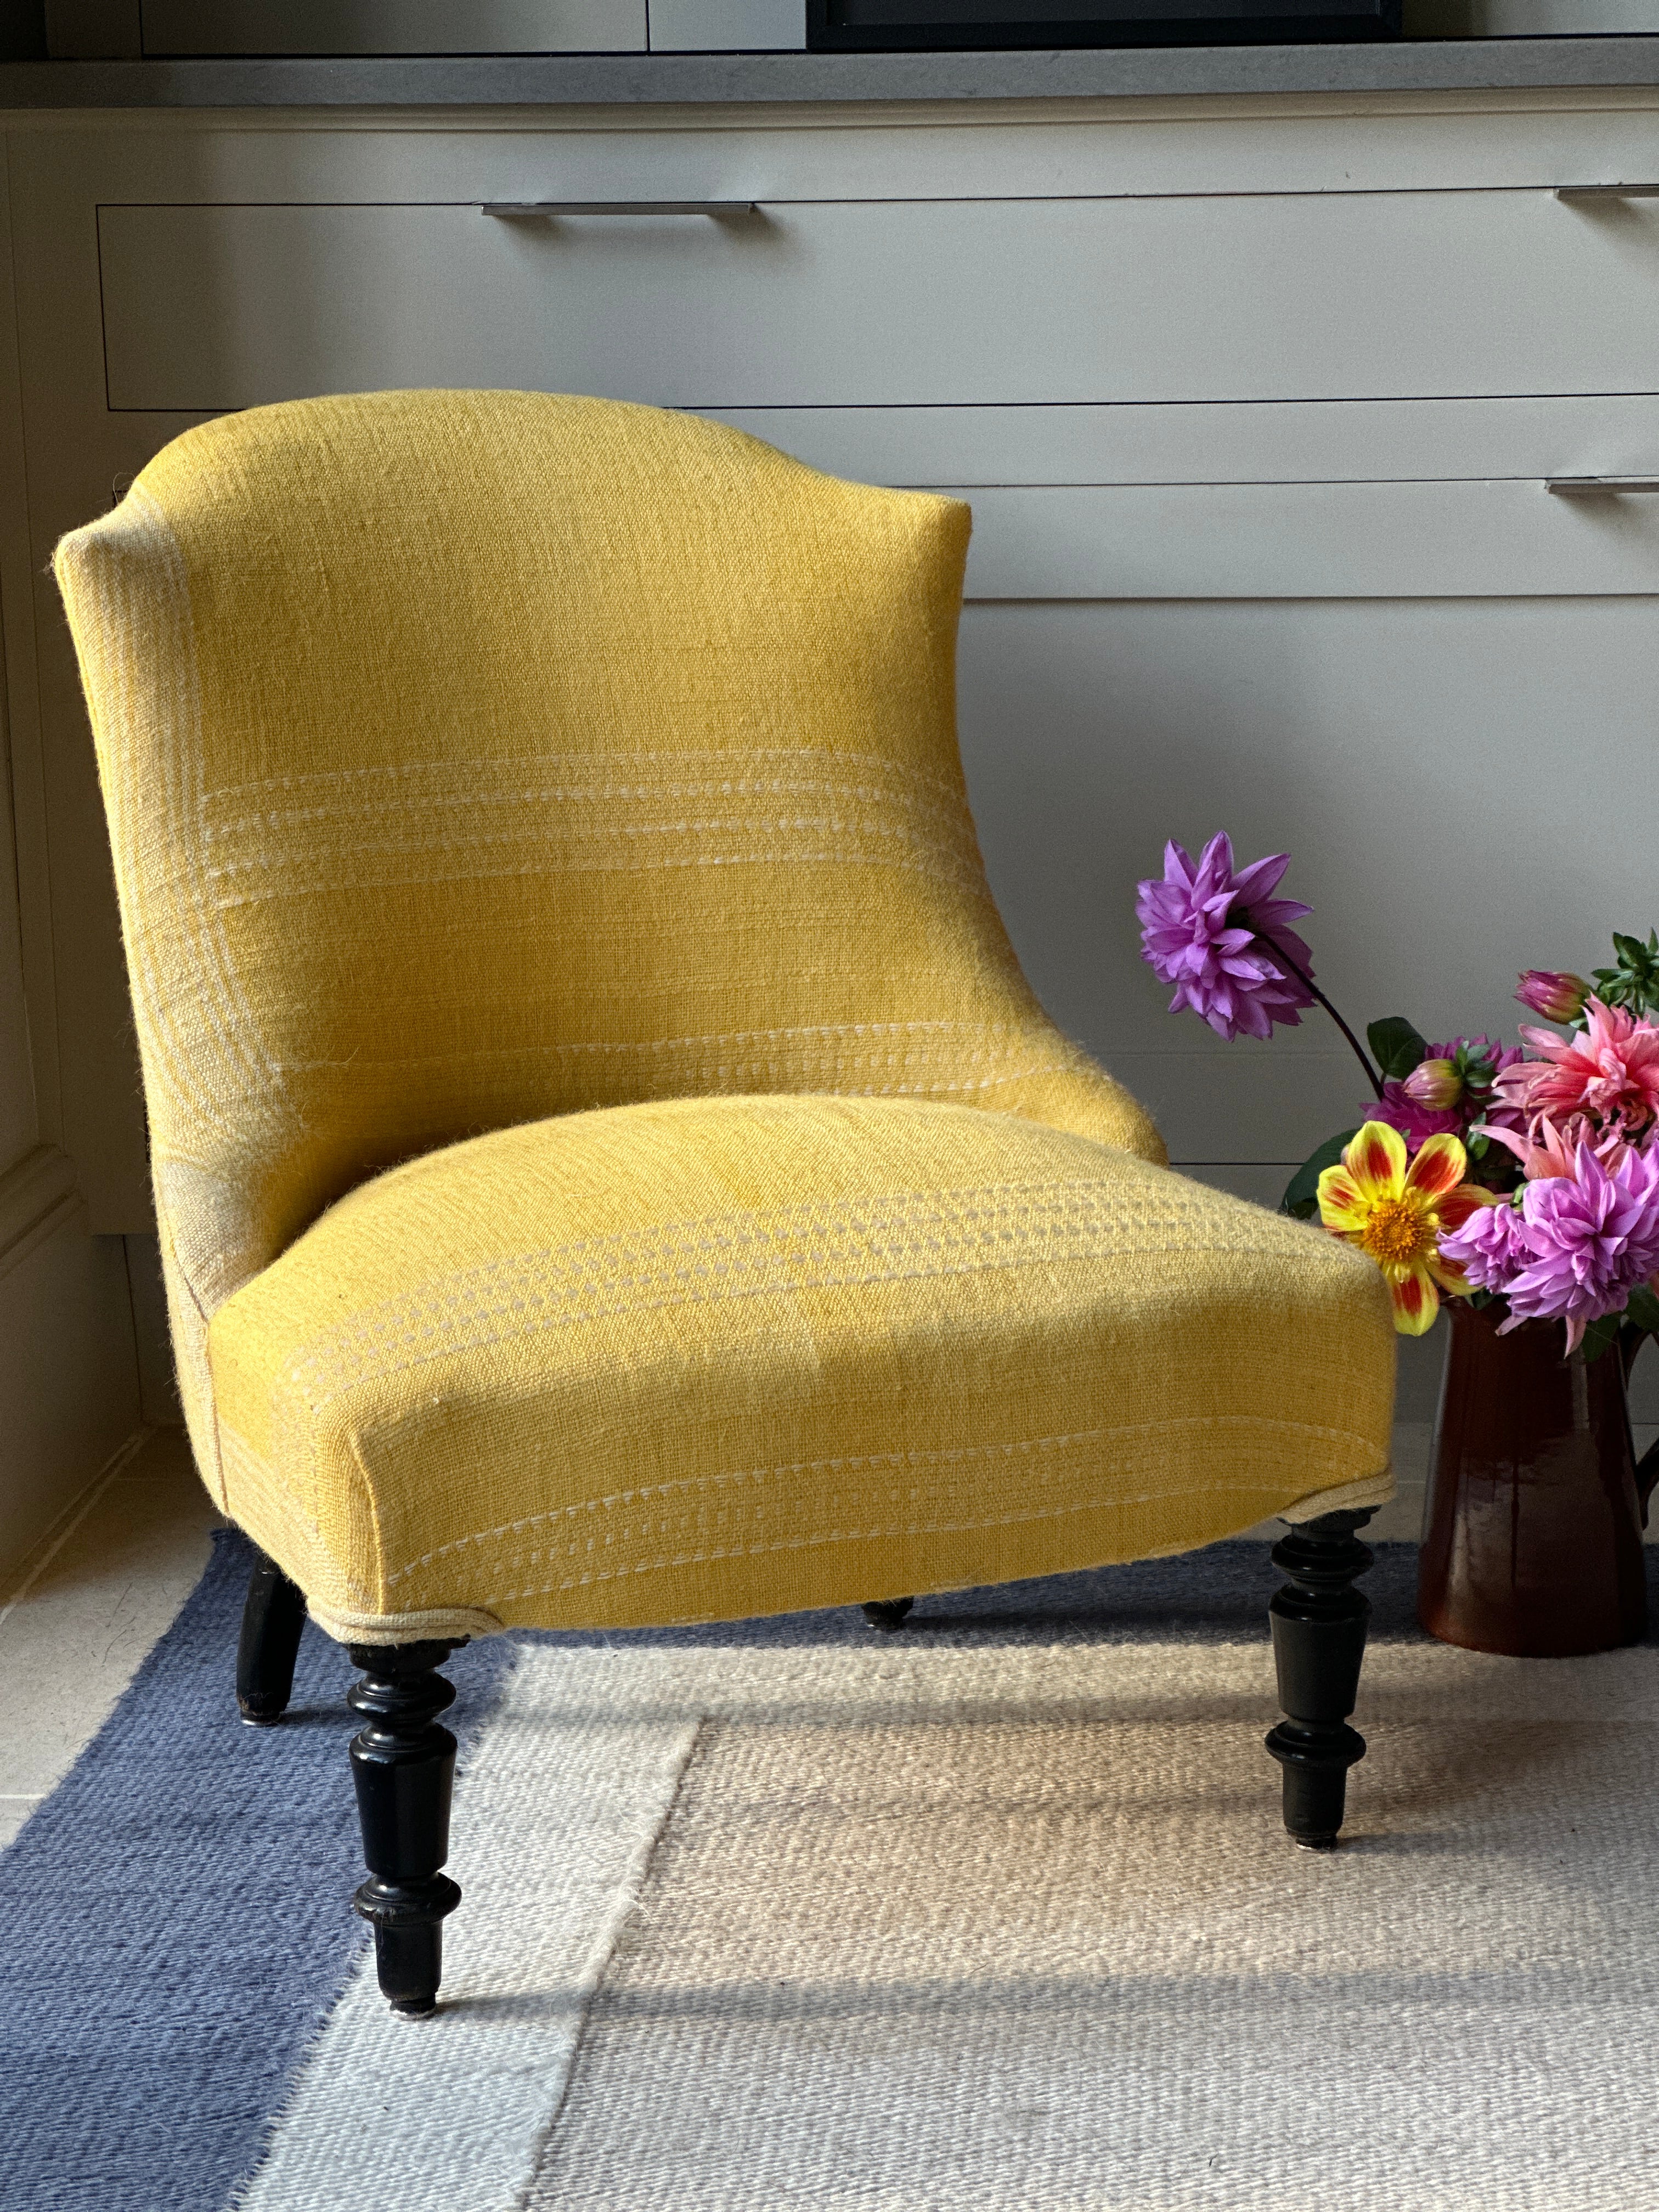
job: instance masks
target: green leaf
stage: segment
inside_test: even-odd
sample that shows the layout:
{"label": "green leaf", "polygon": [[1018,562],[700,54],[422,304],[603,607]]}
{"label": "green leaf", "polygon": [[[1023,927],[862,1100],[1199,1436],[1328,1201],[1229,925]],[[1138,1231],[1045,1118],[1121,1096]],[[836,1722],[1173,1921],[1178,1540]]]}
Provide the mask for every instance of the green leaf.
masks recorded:
{"label": "green leaf", "polygon": [[1659,1004],[1659,933],[1650,931],[1645,943],[1638,937],[1616,931],[1612,937],[1617,961],[1612,968],[1599,968],[1594,971],[1597,995],[1608,1006],[1626,1009],[1638,1016],[1653,1011]]}
{"label": "green leaf", "polygon": [[1404,1017],[1394,1016],[1370,1024],[1367,1030],[1367,1041],[1385,1079],[1401,1079],[1413,1073],[1427,1055],[1427,1044],[1420,1034]]}
{"label": "green leaf", "polygon": [[1586,1364],[1592,1364],[1617,1341],[1621,1316],[1613,1314],[1592,1322],[1586,1328],[1583,1340],[1583,1351]]}
{"label": "green leaf", "polygon": [[1338,1163],[1345,1148],[1357,1133],[1357,1129],[1350,1129],[1331,1139],[1319,1147],[1295,1173],[1283,1196],[1280,1211],[1303,1220],[1311,1219],[1317,1211],[1317,1182],[1322,1170]]}
{"label": "green leaf", "polygon": [[1644,1285],[1637,1287],[1630,1297],[1623,1318],[1626,1322],[1650,1334],[1659,1335],[1659,1299],[1650,1289]]}

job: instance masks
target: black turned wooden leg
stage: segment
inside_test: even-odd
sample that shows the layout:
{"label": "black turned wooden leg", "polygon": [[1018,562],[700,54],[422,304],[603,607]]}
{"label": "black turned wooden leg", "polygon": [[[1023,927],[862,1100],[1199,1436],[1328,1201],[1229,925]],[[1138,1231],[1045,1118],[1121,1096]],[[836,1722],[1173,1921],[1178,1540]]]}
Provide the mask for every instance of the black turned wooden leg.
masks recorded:
{"label": "black turned wooden leg", "polygon": [[241,1719],[252,1725],[271,1725],[282,1718],[291,1695],[296,1656],[306,1615],[306,1601],[302,1591],[263,1553],[257,1554],[246,1598],[239,1640],[236,1686]]}
{"label": "black turned wooden leg", "polygon": [[860,1608],[867,1624],[875,1628],[889,1632],[897,1631],[902,1626],[914,1603],[913,1598],[906,1597],[890,1601],[864,1602]]}
{"label": "black turned wooden leg", "polygon": [[1267,1735],[1267,1749],[1282,1767],[1285,1826],[1297,1843],[1312,1849],[1334,1846],[1343,1822],[1347,1770],[1365,1754],[1364,1740],[1346,1723],[1355,1706],[1370,1609],[1370,1601],[1351,1584],[1373,1564],[1374,1553],[1355,1534],[1371,1517],[1371,1510],[1334,1512],[1296,1526],[1272,1548],[1272,1561],[1289,1577],[1269,1606],[1280,1706],[1286,1717]]}
{"label": "black turned wooden leg", "polygon": [[456,1739],[436,1718],[455,1698],[454,1686],[435,1671],[461,1644],[432,1640],[397,1646],[349,1646],[349,1656],[364,1677],[348,1691],[348,1702],[366,1721],[349,1747],[368,1879],[356,1892],[353,1907],[374,1927],[379,1983],[395,2012],[416,2018],[434,2011],[441,1972],[442,1919],[461,1901],[459,1887],[440,1871],[447,1858]]}

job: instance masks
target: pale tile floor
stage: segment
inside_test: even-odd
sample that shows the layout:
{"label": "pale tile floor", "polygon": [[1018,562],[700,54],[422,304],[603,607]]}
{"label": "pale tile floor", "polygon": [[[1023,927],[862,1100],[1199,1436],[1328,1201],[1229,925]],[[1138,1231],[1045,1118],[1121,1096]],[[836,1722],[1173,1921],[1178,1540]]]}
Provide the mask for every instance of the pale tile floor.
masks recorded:
{"label": "pale tile floor", "polygon": [[[212,1529],[222,1524],[193,1469],[182,1429],[150,1431],[132,1455],[100,1484],[66,1531],[0,1585],[0,1848],[3,1848],[101,1725],[147,1651],[172,1620],[206,1565]],[[1414,1539],[1418,1534],[1431,1433],[1428,1423],[1402,1423],[1395,1431],[1395,1466],[1401,1492],[1366,1529],[1369,1537]],[[1273,1522],[1251,1533],[1267,1539],[1282,1532]],[[1656,1431],[1638,1429],[1638,1449],[1644,1449]],[[226,1652],[227,1697],[230,1692],[234,1654]]]}
{"label": "pale tile floor", "polygon": [[182,1429],[155,1430],[101,1485],[44,1560],[27,1561],[0,1589],[0,1847],[9,1842],[40,1799],[53,1788],[106,1718],[148,1650],[171,1621],[206,1565],[212,1528],[222,1523],[194,1470]]}

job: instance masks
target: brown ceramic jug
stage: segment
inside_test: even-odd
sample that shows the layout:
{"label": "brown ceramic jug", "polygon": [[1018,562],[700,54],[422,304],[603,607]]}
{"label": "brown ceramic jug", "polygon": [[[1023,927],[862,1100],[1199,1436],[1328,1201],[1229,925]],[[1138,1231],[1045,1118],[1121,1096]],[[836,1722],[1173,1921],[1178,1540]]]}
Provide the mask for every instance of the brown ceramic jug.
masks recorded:
{"label": "brown ceramic jug", "polygon": [[1659,1465],[1636,1462],[1626,1400],[1626,1354],[1614,1347],[1588,1364],[1581,1352],[1565,1358],[1562,1324],[1531,1322],[1499,1336],[1504,1308],[1447,1301],[1451,1334],[1434,1442],[1419,1562],[1419,1616],[1437,1638],[1480,1650],[1523,1656],[1570,1656],[1607,1650],[1639,1640],[1647,1625],[1642,1530]]}

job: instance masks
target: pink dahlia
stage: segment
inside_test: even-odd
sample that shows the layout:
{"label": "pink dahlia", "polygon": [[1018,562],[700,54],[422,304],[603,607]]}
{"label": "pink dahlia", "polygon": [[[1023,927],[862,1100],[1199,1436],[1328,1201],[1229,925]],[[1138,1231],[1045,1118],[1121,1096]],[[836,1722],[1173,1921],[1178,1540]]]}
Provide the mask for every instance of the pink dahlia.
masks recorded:
{"label": "pink dahlia", "polygon": [[1564,1039],[1547,1030],[1522,1024],[1520,1034],[1541,1058],[1504,1068],[1495,1086],[1502,1099],[1529,1123],[1544,1115],[1565,1123],[1577,1115],[1631,1136],[1648,1127],[1659,1115],[1659,1028],[1592,996],[1586,1001],[1584,1032]]}
{"label": "pink dahlia", "polygon": [[1581,1145],[1592,1150],[1605,1167],[1621,1156],[1626,1146],[1617,1129],[1600,1130],[1581,1115],[1561,1125],[1542,1115],[1528,1129],[1481,1124],[1483,1132],[1507,1148],[1521,1163],[1522,1176],[1528,1181],[1572,1176],[1576,1171],[1577,1154]]}
{"label": "pink dahlia", "polygon": [[[1627,1149],[1606,1166],[1587,1146],[1579,1146],[1573,1175],[1533,1180],[1524,1188],[1518,1218],[1512,1208],[1486,1208],[1442,1243],[1443,1256],[1464,1267],[1472,1284],[1502,1292],[1510,1307],[1505,1330],[1529,1319],[1565,1320],[1569,1350],[1579,1343],[1589,1322],[1622,1311],[1632,1292],[1659,1271],[1659,1156]],[[1488,1224],[1485,1213],[1510,1212],[1510,1224]]]}
{"label": "pink dahlia", "polygon": [[1189,1007],[1228,1042],[1242,1032],[1266,1040],[1275,1024],[1299,1026],[1299,1011],[1316,1003],[1311,994],[1261,941],[1265,936],[1305,973],[1311,973],[1311,951],[1289,925],[1312,911],[1306,904],[1271,896],[1288,867],[1288,854],[1269,855],[1236,872],[1230,838],[1221,833],[1207,842],[1197,864],[1176,842],[1166,845],[1164,877],[1139,884],[1136,911],[1142,926],[1143,956],[1161,980],[1176,987],[1169,1011]]}

